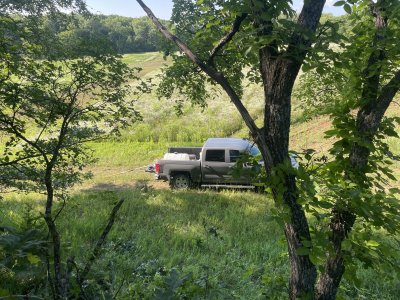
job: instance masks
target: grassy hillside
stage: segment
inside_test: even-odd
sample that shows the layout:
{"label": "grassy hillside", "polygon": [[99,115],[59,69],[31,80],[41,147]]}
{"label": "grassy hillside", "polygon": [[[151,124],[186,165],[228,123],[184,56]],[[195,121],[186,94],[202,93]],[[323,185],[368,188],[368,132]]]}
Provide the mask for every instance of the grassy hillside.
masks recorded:
{"label": "grassy hillside", "polygon": [[[183,145],[190,146],[201,146],[208,137],[235,137],[244,138],[248,137],[248,130],[236,109],[225,94],[221,92],[216,98],[208,102],[208,107],[203,111],[199,107],[193,106],[189,103],[185,103],[183,116],[178,117],[174,111],[175,99],[158,99],[155,93],[143,96],[136,105],[143,117],[143,121],[136,124],[124,132],[118,140],[95,143],[91,145],[95,150],[96,156],[100,161],[91,169],[95,176],[92,180],[84,184],[84,188],[92,187],[133,186],[137,180],[148,180],[152,182],[152,176],[143,172],[144,167],[163,154],[169,146]],[[312,148],[323,154],[331,147],[333,141],[324,139],[324,132],[330,128],[330,120],[326,117],[319,117],[306,122],[296,122],[291,129],[290,148],[297,151]],[[164,65],[171,62],[165,61],[160,53],[126,54],[123,59],[128,65],[142,67],[142,78],[152,78],[157,83],[157,76]],[[263,109],[263,92],[261,87],[251,86],[246,88],[243,98],[255,120],[261,117]],[[396,139],[390,139],[389,143],[394,153],[400,153],[400,142]],[[389,111],[389,115],[400,115],[400,106],[393,104]],[[293,115],[298,117],[302,113],[294,98]],[[396,174],[400,176],[400,161],[393,165]],[[392,184],[399,186],[398,181]]]}

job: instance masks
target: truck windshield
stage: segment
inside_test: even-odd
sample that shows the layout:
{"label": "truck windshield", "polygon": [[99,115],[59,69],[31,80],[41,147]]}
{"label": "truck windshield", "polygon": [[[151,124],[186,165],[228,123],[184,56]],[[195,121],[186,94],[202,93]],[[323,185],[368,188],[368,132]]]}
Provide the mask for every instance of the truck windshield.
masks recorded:
{"label": "truck windshield", "polygon": [[255,156],[259,155],[260,153],[260,152],[256,145],[254,143],[253,145],[249,145],[249,146],[248,150],[247,150],[250,155]]}

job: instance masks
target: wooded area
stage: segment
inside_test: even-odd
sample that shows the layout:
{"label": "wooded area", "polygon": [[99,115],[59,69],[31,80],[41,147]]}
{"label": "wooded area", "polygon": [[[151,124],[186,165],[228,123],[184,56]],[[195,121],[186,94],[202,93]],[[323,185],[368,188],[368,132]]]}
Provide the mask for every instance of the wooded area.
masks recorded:
{"label": "wooded area", "polygon": [[[157,51],[161,51],[167,49],[165,42],[161,35],[146,17],[134,18],[118,16],[92,15],[88,13],[74,15],[57,12],[57,15],[49,16],[45,15],[36,20],[40,34],[35,38],[39,39],[36,42],[45,46],[42,53],[37,55],[51,56],[53,59],[80,57],[86,55],[97,55],[109,53],[119,54]],[[21,18],[21,22],[30,22],[30,19]],[[46,39],[51,39],[51,44],[47,44]],[[168,25],[168,21],[162,21],[164,25]]]}

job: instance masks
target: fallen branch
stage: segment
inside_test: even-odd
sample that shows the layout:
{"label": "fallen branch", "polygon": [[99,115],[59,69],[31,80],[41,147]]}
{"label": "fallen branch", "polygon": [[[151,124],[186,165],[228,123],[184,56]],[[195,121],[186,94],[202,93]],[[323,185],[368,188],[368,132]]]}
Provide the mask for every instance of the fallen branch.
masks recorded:
{"label": "fallen branch", "polygon": [[109,218],[108,223],[97,243],[91,255],[86,264],[84,269],[81,273],[79,278],[80,284],[82,284],[89,272],[94,262],[99,255],[103,245],[114,223],[116,215],[125,200],[121,199],[114,207],[111,213]]}

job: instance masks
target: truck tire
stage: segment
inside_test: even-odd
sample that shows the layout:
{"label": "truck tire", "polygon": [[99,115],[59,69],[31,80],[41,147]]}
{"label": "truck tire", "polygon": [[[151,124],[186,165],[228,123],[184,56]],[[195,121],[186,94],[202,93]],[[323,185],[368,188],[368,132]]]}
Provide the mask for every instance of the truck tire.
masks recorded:
{"label": "truck tire", "polygon": [[171,183],[171,187],[174,189],[189,189],[191,186],[191,181],[188,175],[184,174],[178,174],[174,175]]}

